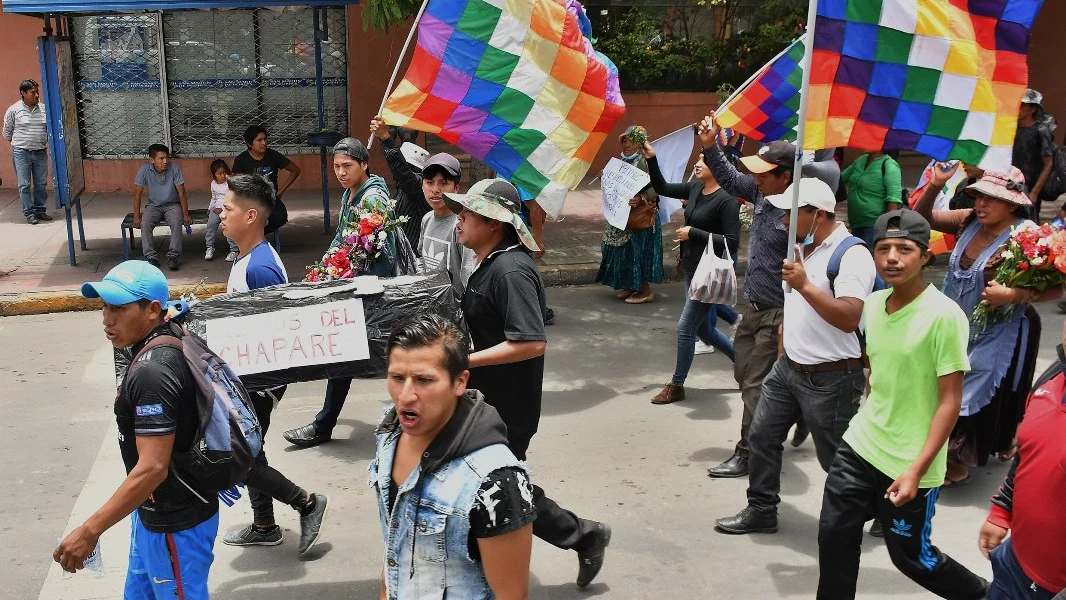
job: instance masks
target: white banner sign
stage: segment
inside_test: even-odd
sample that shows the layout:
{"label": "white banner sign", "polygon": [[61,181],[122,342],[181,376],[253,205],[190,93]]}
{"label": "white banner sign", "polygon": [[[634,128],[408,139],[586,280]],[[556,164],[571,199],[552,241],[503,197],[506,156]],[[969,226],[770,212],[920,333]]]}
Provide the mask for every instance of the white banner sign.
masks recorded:
{"label": "white banner sign", "polygon": [[206,325],[206,340],[210,348],[231,366],[239,376],[298,367],[369,359],[370,355],[362,299],[352,299],[239,317],[207,320]]}
{"label": "white banner sign", "polygon": [[630,213],[629,201],[651,182],[647,173],[617,158],[612,158],[603,169],[601,177],[601,186],[603,202],[602,211],[608,222],[613,226],[620,229],[625,229]]}

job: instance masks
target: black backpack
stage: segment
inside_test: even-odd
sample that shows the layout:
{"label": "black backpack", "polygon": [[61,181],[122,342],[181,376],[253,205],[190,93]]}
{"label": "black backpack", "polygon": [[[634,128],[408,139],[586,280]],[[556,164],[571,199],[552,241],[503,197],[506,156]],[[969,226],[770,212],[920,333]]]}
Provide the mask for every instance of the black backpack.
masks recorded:
{"label": "black backpack", "polygon": [[123,380],[121,393],[128,398],[125,388],[128,378],[129,370],[153,348],[167,346],[181,350],[193,376],[196,389],[197,429],[190,450],[172,453],[171,471],[179,482],[202,499],[197,490],[222,491],[244,481],[262,447],[263,439],[262,430],[255,413],[248,393],[238,377],[223,360],[212,351],[203,340],[183,327],[170,323],[171,335],[160,335],[150,340],[130,362]]}
{"label": "black backpack", "polygon": [[1062,146],[1056,146],[1053,155],[1053,163],[1051,171],[1047,180],[1039,195],[1041,200],[1054,200],[1066,192],[1066,147]]}
{"label": "black backpack", "polygon": [[266,225],[264,230],[265,234],[271,234],[277,230],[288,222],[288,215],[287,208],[281,198],[276,198]]}

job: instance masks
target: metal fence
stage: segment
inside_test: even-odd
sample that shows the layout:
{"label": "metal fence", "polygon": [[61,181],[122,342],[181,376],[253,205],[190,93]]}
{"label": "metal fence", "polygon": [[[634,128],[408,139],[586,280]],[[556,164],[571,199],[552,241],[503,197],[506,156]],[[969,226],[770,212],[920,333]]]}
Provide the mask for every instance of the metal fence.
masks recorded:
{"label": "metal fence", "polygon": [[[149,143],[167,142],[176,156],[208,156],[233,155],[245,149],[242,133],[247,126],[260,123],[270,130],[272,147],[287,154],[316,152],[306,144],[306,135],[318,129],[315,52],[312,8],[288,7],[281,9],[186,11],[150,15],[87,17],[74,18],[73,31],[84,153],[87,158],[110,158],[142,156]],[[346,26],[344,8],[329,8],[326,13],[322,50],[326,128],[347,131]]]}

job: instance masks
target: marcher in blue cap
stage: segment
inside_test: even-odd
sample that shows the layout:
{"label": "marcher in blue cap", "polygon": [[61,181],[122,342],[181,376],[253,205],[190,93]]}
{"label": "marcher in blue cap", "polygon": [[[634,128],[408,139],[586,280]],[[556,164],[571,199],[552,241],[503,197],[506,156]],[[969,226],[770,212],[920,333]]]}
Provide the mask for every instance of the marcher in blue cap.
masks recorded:
{"label": "marcher in blue cap", "polygon": [[[77,572],[96,547],[102,534],[130,514],[132,522],[130,553],[124,598],[182,598],[196,600],[209,598],[207,583],[218,526],[218,497],[213,491],[195,489],[195,483],[182,483],[169,470],[172,453],[190,450],[198,423],[195,382],[179,346],[165,344],[154,346],[130,364],[120,385],[114,409],[119,431],[119,446],[128,476],[103,506],[66,537],[54,552],[53,557],[67,572]],[[99,298],[104,302],[103,317],[104,334],[115,348],[129,348],[135,358],[153,338],[177,335],[165,319],[171,296],[166,278],[158,268],[145,261],[125,261],[114,268],[100,281],[83,284],[82,293],[86,298]]]}

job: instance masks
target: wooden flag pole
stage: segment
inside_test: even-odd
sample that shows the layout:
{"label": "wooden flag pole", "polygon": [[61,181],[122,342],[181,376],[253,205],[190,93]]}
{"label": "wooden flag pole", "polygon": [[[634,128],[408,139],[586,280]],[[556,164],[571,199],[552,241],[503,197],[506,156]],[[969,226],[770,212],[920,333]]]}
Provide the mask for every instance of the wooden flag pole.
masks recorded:
{"label": "wooden flag pole", "polygon": [[[380,116],[383,110],[388,98],[392,91],[401,66],[417,30],[418,25],[423,15],[428,4],[429,0],[423,0],[419,10],[416,15],[410,31],[407,37],[396,63],[389,82],[375,116]],[[368,139],[366,146],[368,150],[372,147],[374,137],[372,134]]]}
{"label": "wooden flag pole", "polygon": [[[813,56],[813,48],[815,36],[815,26],[817,15],[817,0],[811,0],[809,4],[806,39],[804,44],[805,48],[802,66],[802,80],[797,129],[796,149],[792,179],[792,190],[793,189],[786,261],[794,261],[798,220],[796,216],[798,211],[800,191],[800,181],[802,172],[805,125],[808,105],[810,80]],[[790,286],[785,285],[785,289],[789,294],[792,290]]]}

